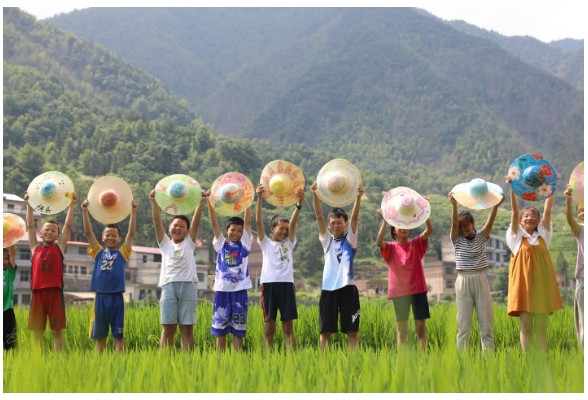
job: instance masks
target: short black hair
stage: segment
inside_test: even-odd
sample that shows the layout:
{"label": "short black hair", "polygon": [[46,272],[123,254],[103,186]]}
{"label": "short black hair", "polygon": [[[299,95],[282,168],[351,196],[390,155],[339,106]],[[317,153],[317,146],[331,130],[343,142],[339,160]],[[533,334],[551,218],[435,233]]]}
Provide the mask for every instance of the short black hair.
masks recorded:
{"label": "short black hair", "polygon": [[9,253],[9,248],[3,248],[3,252]]}
{"label": "short black hair", "polygon": [[170,226],[172,224],[174,220],[178,219],[182,220],[186,223],[188,231],[190,228],[190,221],[186,216],[182,215],[175,215],[170,222]]}
{"label": "short black hair", "polygon": [[231,225],[239,225],[244,226],[244,221],[242,218],[238,217],[230,217],[226,224],[226,228],[227,230],[229,229]]}
{"label": "short black hair", "polygon": [[57,226],[58,236],[60,233],[60,228],[57,222],[53,220],[48,220],[43,223],[43,225],[49,223],[55,224]]}
{"label": "short black hair", "polygon": [[[393,239],[394,240],[396,240],[396,236],[395,227],[393,226],[390,227],[390,232]],[[409,233],[409,238],[412,232],[412,228]]]}
{"label": "short black hair", "polygon": [[120,227],[116,224],[108,224],[104,227],[103,232],[104,234],[104,230],[106,230],[108,228],[116,228],[118,232],[119,237],[122,237],[121,231]]}
{"label": "short black hair", "polygon": [[341,208],[335,207],[329,213],[327,218],[327,222],[329,221],[331,217],[338,218],[343,218],[346,223],[348,220],[348,216],[346,211]]}
{"label": "short black hair", "polygon": [[286,216],[279,214],[278,215],[274,215],[271,219],[271,223],[270,223],[272,228],[275,228],[280,222],[284,222],[289,223],[290,221]]}
{"label": "short black hair", "polygon": [[469,210],[460,210],[458,214],[458,220],[464,219],[468,222],[473,223],[475,222],[474,218],[472,214]]}

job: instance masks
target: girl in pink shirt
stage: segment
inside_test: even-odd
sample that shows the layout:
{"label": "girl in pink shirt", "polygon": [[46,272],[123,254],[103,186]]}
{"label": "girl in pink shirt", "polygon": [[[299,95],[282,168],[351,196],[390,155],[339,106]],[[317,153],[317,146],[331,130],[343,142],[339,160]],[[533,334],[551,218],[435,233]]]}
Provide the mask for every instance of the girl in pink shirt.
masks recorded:
{"label": "girl in pink shirt", "polygon": [[434,230],[430,218],[426,222],[426,230],[415,239],[409,240],[411,230],[391,227],[391,236],[397,242],[385,242],[384,238],[387,224],[383,217],[381,208],[377,212],[383,220],[376,242],[381,249],[381,253],[389,268],[388,291],[388,298],[393,300],[397,322],[397,346],[406,345],[408,333],[408,317],[411,304],[415,323],[416,335],[420,341],[422,350],[426,349],[427,338],[426,329],[426,319],[430,318],[427,294],[427,290],[422,263],[422,258],[426,252],[428,243],[428,238]]}

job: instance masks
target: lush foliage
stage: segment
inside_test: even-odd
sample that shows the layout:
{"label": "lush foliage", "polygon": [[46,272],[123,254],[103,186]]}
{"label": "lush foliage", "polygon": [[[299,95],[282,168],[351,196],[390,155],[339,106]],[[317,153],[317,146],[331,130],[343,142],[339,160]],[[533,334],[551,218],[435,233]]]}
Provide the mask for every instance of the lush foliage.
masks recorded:
{"label": "lush foliage", "polygon": [[[93,350],[93,341],[87,338],[90,307],[67,308],[66,353],[58,357],[51,351],[51,334],[46,332],[44,354],[30,355],[29,333],[26,329],[27,311],[16,308],[19,348],[4,357],[4,392],[291,392],[580,392],[584,390],[583,367],[583,352],[577,343],[573,326],[573,312],[570,308],[552,314],[549,323],[550,350],[546,355],[531,353],[528,357],[520,354],[518,318],[507,317],[504,307],[495,307],[495,325],[496,352],[484,355],[481,351],[475,318],[469,351],[458,353],[455,342],[457,328],[455,306],[439,305],[431,308],[431,319],[427,321],[429,347],[425,355],[417,355],[413,322],[409,322],[409,347],[406,352],[396,348],[396,324],[392,304],[383,299],[362,301],[360,337],[361,347],[357,352],[348,352],[344,334],[334,334],[332,348],[323,353],[318,350],[318,306],[299,306],[299,319],[293,323],[298,344],[296,352],[284,352],[283,338],[279,324],[275,343],[276,351],[264,354],[261,350],[263,331],[262,309],[258,306],[250,307],[247,335],[243,352],[217,353],[214,349],[214,338],[209,332],[213,305],[206,303],[199,304],[195,329],[196,351],[192,354],[181,354],[178,333],[173,353],[157,351],[161,330],[158,307],[127,308],[126,324],[127,354],[120,356],[109,353],[99,357]],[[109,338],[108,349],[113,348]]]}

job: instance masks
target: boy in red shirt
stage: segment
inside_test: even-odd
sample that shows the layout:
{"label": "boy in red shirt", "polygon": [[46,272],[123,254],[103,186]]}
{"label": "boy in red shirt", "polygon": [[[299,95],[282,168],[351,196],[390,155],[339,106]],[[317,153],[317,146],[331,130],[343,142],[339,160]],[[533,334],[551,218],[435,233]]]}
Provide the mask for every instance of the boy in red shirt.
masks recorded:
{"label": "boy in red shirt", "polygon": [[66,324],[65,309],[63,293],[63,257],[73,220],[74,206],[78,199],[77,193],[73,192],[62,234],[60,236],[59,227],[55,221],[46,221],[40,229],[40,236],[42,240],[42,246],[38,243],[36,230],[34,224],[33,210],[28,201],[30,196],[25,192],[24,200],[27,205],[27,224],[30,248],[33,255],[30,282],[31,288],[33,293],[29,319],[29,328],[32,332],[32,348],[41,349],[48,316],[56,351],[63,351],[65,343],[64,331]]}

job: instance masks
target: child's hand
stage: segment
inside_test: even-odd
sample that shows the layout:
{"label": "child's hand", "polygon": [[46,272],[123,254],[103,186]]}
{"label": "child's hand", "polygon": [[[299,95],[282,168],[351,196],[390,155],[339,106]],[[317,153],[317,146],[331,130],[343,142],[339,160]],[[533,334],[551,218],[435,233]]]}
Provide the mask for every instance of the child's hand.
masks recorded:
{"label": "child's hand", "polygon": [[455,193],[451,192],[448,194],[448,198],[449,200],[452,204],[453,205],[457,205],[457,201],[456,200],[453,196],[453,194]]}
{"label": "child's hand", "polygon": [[421,196],[422,198],[428,202],[429,202],[429,198],[426,196]]}
{"label": "child's hand", "polygon": [[296,193],[296,198],[298,199],[298,203],[301,205],[305,197],[305,193],[303,189],[299,189]]}
{"label": "child's hand", "polygon": [[84,211],[88,211],[89,200],[87,198],[81,205],[82,210]]}
{"label": "child's hand", "polygon": [[505,200],[505,196],[506,195],[502,194],[502,197],[500,201],[495,207],[499,207]]}
{"label": "child's hand", "polygon": [[510,186],[511,183],[513,179],[512,180],[512,176],[508,175],[505,178],[507,184]]}
{"label": "child's hand", "polygon": [[151,201],[151,202],[155,202],[155,189],[154,189],[150,192],[149,197]]}
{"label": "child's hand", "polygon": [[310,190],[313,195],[316,194],[316,191],[318,187],[318,182],[316,181],[310,186]]}
{"label": "child's hand", "polygon": [[572,189],[570,185],[568,185],[570,184],[566,185],[566,190],[564,192],[564,196],[565,194],[566,198],[571,198],[572,196]]}
{"label": "child's hand", "polygon": [[561,180],[561,175],[558,173],[556,173],[556,178],[559,180]]}
{"label": "child's hand", "polygon": [[131,203],[132,207],[132,211],[135,211],[135,213],[138,208],[138,204],[135,202],[134,198]]}
{"label": "child's hand", "polygon": [[30,207],[28,200],[29,200],[29,196],[27,191],[25,191],[24,200],[28,207],[29,205]]}
{"label": "child's hand", "polygon": [[364,188],[363,183],[360,183],[358,186],[358,195],[359,197],[363,195],[365,193],[365,189]]}
{"label": "child's hand", "polygon": [[258,194],[258,197],[262,197],[265,190],[265,189],[261,183],[260,183],[256,189],[256,193]]}
{"label": "child's hand", "polygon": [[206,190],[206,196],[209,203],[210,203],[211,199],[212,201],[212,195],[211,190],[210,188],[207,192]]}
{"label": "child's hand", "polygon": [[72,194],[72,200],[70,204],[73,205],[78,201],[78,196],[76,192],[74,191]]}
{"label": "child's hand", "polygon": [[378,215],[382,218],[382,220],[386,221],[385,220],[383,216],[383,211],[382,209],[378,209],[377,211]]}
{"label": "child's hand", "polygon": [[206,190],[201,190],[201,196],[203,200],[206,200],[208,198],[209,192],[205,191]]}

